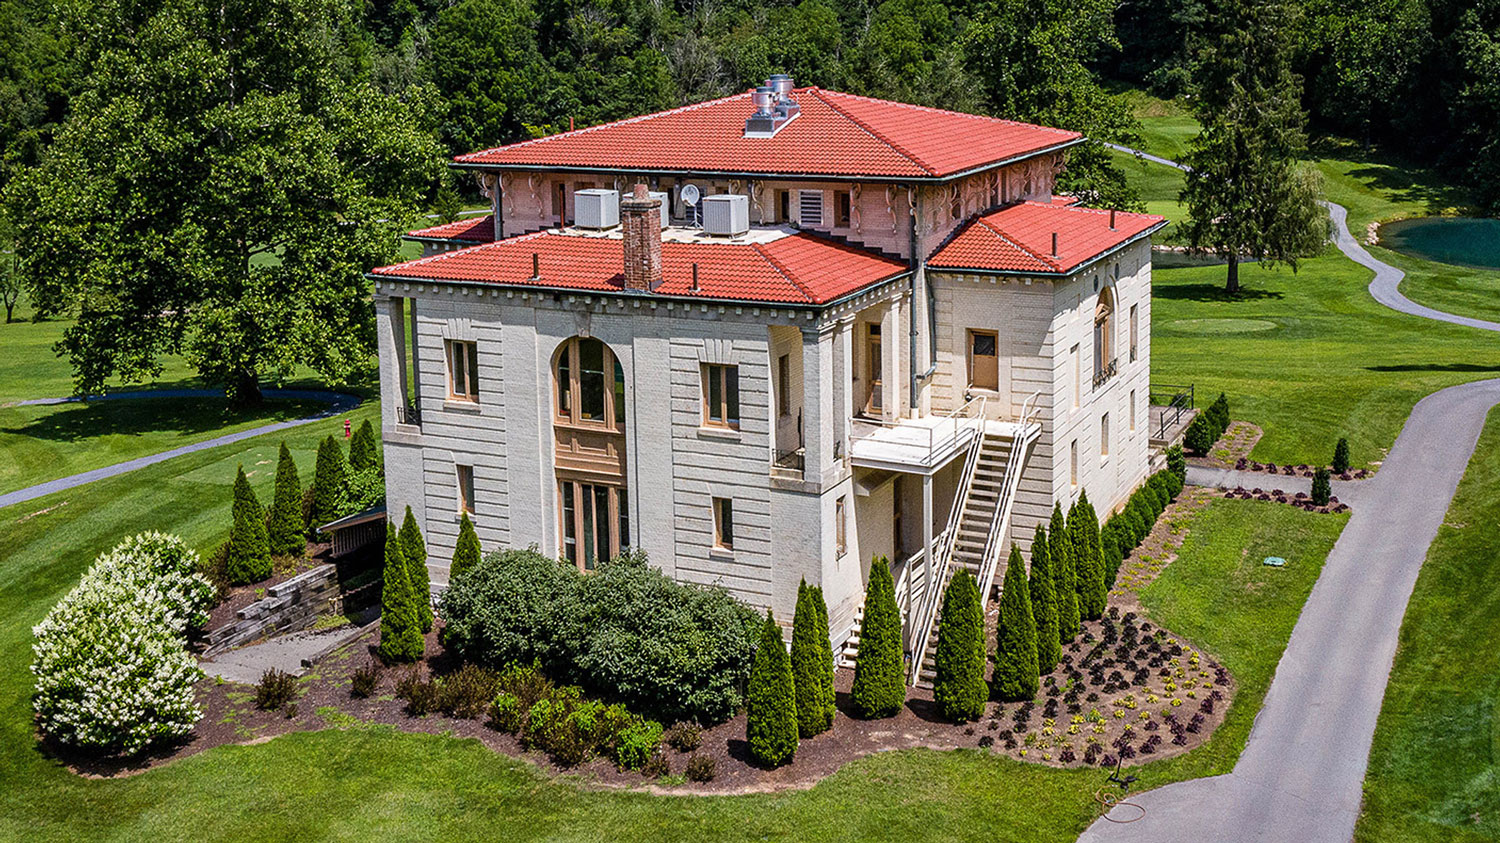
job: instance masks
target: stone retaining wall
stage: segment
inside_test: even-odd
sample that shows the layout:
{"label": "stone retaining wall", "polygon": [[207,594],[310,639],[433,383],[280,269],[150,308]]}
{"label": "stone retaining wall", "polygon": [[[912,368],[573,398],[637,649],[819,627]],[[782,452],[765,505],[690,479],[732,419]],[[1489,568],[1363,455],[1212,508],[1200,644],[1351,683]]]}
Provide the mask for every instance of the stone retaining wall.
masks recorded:
{"label": "stone retaining wall", "polygon": [[337,567],[332,564],[324,564],[268,588],[266,597],[239,610],[235,621],[208,632],[204,658],[274,635],[310,628],[319,616],[340,611],[342,598]]}

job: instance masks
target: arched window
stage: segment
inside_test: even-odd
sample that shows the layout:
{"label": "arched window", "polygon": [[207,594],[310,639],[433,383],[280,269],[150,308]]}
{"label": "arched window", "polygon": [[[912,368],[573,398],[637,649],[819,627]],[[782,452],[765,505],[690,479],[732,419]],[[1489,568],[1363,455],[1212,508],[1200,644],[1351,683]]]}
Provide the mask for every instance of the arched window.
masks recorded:
{"label": "arched window", "polygon": [[1097,386],[1112,375],[1114,370],[1113,327],[1113,297],[1109,287],[1105,287],[1099,294],[1095,312],[1094,325],[1094,382]]}
{"label": "arched window", "polygon": [[559,349],[554,360],[555,417],[559,423],[566,424],[608,427],[623,430],[625,423],[625,390],[623,368],[608,346],[599,340],[591,338],[576,338],[566,341]]}

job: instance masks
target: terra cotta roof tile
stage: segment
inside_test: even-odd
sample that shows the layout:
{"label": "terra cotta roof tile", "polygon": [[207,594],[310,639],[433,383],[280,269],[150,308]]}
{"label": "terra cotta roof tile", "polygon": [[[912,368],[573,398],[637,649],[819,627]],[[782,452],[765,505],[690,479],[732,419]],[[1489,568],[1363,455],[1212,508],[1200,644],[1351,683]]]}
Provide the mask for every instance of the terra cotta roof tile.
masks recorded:
{"label": "terra cotta roof tile", "polygon": [[[1110,211],[1067,205],[1032,202],[1021,202],[972,219],[962,227],[928,259],[927,266],[934,269],[1006,271],[1045,274],[1065,274],[1094,258],[1137,237],[1153,232],[1165,224],[1165,218],[1156,215],[1116,212],[1112,229]],[[1057,251],[1053,254],[1053,234],[1057,237]]]}
{"label": "terra cotta roof tile", "polygon": [[453,240],[480,243],[492,242],[494,238],[494,217],[492,213],[479,217],[471,217],[431,227],[408,232],[407,237],[416,239]]}

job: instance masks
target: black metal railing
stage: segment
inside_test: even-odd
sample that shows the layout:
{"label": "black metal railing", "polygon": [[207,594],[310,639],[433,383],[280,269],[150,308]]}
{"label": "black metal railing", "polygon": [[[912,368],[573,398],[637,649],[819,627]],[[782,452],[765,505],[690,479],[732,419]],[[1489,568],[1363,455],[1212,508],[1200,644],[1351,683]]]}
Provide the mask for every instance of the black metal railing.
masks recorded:
{"label": "black metal railing", "polygon": [[1118,359],[1114,358],[1102,367],[1096,369],[1093,376],[1093,388],[1097,389],[1103,385],[1118,373]]}
{"label": "black metal railing", "polygon": [[1164,408],[1153,438],[1166,439],[1166,432],[1180,423],[1182,416],[1192,410],[1195,405],[1194,385],[1153,384],[1150,385],[1149,402],[1151,406]]}
{"label": "black metal railing", "polygon": [[403,424],[417,426],[421,426],[421,412],[419,403],[415,402],[411,402],[397,407],[398,421]]}

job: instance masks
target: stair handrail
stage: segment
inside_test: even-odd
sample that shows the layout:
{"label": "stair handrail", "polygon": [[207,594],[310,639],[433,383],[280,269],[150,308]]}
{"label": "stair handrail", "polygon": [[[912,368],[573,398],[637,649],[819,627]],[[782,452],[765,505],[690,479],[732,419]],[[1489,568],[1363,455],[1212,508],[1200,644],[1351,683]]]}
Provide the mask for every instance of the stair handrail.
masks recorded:
{"label": "stair handrail", "polygon": [[937,551],[929,562],[930,570],[935,570],[936,575],[930,579],[931,588],[923,594],[921,614],[912,614],[913,619],[920,618],[920,624],[912,628],[919,633],[920,639],[913,637],[912,641],[918,644],[909,654],[910,675],[908,684],[913,685],[919,680],[922,660],[929,642],[937,611],[946,582],[958,536],[959,524],[967,504],[984,439],[984,409],[986,398],[982,396],[965,404],[965,407],[977,403],[976,417],[978,425],[955,492],[947,526],[943,532],[941,540],[933,541]]}
{"label": "stair handrail", "polygon": [[1008,526],[1013,507],[1012,503],[1019,486],[1024,463],[1039,431],[1033,432],[1030,423],[1026,421],[1025,408],[1023,404],[1023,417],[1012,440],[1011,451],[1008,457],[1001,490],[996,507],[996,517],[992,520],[990,530],[980,561],[980,592],[982,601],[987,601],[992,588],[1001,550],[998,545]]}

